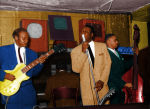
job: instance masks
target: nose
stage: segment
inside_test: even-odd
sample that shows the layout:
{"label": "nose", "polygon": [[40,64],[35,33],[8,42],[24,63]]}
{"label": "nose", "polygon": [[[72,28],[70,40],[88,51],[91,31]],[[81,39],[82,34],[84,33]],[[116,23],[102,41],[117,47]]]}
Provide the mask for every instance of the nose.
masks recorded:
{"label": "nose", "polygon": [[22,42],[23,43],[25,44],[28,43],[28,39],[23,39]]}

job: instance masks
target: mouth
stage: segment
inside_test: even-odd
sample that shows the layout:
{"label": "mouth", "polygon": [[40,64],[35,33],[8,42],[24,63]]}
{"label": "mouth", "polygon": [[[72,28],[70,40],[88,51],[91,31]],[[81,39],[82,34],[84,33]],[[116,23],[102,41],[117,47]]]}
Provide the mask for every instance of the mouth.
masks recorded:
{"label": "mouth", "polygon": [[27,46],[27,43],[22,43],[21,46],[23,47]]}

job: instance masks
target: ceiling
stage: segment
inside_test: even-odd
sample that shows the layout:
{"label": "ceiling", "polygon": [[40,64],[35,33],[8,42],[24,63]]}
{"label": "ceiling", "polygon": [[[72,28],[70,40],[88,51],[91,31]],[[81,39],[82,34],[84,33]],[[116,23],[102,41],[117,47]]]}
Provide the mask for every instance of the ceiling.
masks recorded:
{"label": "ceiling", "polygon": [[150,0],[0,0],[0,10],[14,10],[19,11],[17,10],[30,11],[56,11],[73,12],[81,12],[79,13],[94,12],[100,13],[102,12],[123,13],[133,12],[142,7],[146,5],[150,4]]}

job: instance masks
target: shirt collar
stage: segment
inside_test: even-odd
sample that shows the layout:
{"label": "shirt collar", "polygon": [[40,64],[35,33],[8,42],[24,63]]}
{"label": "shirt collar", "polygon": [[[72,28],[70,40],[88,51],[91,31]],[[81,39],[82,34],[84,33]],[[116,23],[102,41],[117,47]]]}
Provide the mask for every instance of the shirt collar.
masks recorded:
{"label": "shirt collar", "polygon": [[118,52],[114,49],[110,48],[107,48],[114,53],[118,58],[119,56]]}
{"label": "shirt collar", "polygon": [[89,45],[92,51],[94,58],[95,56],[95,50],[94,41],[90,41],[92,42],[89,42]]}
{"label": "shirt collar", "polygon": [[18,49],[19,48],[17,44],[15,42],[14,44],[16,49]]}
{"label": "shirt collar", "polygon": [[94,41],[90,41],[89,44],[91,46],[95,45],[94,44]]}
{"label": "shirt collar", "polygon": [[[15,43],[14,43],[16,50],[19,48],[19,46]],[[22,49],[24,51],[25,51],[25,47],[20,47],[21,50]]]}
{"label": "shirt collar", "polygon": [[114,52],[116,50],[108,47],[108,49]]}

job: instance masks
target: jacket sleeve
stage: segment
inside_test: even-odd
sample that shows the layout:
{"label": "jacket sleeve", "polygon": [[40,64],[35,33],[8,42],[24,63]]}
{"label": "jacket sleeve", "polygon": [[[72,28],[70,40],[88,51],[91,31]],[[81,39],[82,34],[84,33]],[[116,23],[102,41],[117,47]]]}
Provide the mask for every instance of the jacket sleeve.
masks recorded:
{"label": "jacket sleeve", "polygon": [[115,88],[116,91],[120,91],[120,89],[122,89],[126,83],[123,79],[122,81],[122,78],[118,77],[112,73],[110,73],[108,84],[109,88]]}
{"label": "jacket sleeve", "polygon": [[72,50],[71,55],[72,66],[72,70],[77,73],[80,73],[81,72],[85,62],[87,58],[86,53],[84,53],[83,54],[82,49],[81,45],[77,47]]}
{"label": "jacket sleeve", "polygon": [[122,79],[122,74],[119,73],[124,72],[124,69],[119,67],[119,64],[117,67],[117,65],[112,63],[111,68],[109,79],[108,84],[111,89],[112,87],[116,89],[117,90],[119,90],[123,88],[126,82],[123,80]]}
{"label": "jacket sleeve", "polygon": [[104,59],[104,68],[102,74],[100,76],[100,80],[104,82],[104,84],[107,84],[110,72],[111,66],[111,59],[106,46],[105,43],[103,47]]}
{"label": "jacket sleeve", "polygon": [[2,58],[4,58],[4,54],[6,54],[2,52],[4,52],[1,46],[0,49],[0,81],[3,81],[5,77],[6,73],[6,72],[3,71],[5,70],[2,70]]}
{"label": "jacket sleeve", "polygon": [[0,70],[0,81],[3,81],[6,73],[2,70]]}

